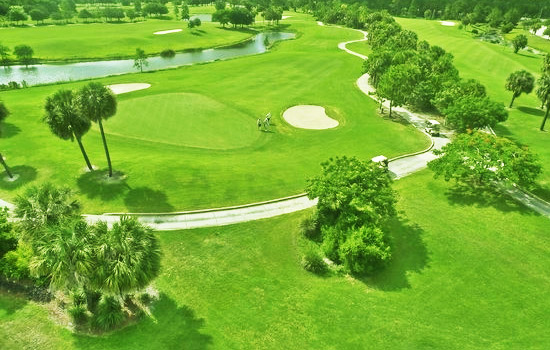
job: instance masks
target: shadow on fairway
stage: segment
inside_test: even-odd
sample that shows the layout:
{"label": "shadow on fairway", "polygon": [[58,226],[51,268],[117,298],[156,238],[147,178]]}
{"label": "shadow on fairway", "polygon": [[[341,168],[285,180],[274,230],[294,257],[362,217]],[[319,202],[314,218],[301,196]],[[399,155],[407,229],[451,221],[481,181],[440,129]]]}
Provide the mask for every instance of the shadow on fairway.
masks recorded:
{"label": "shadow on fairway", "polygon": [[[120,197],[130,189],[124,178],[116,181],[107,181],[107,170],[97,170],[92,172],[87,172],[79,177],[77,180],[77,184],[80,192],[90,198],[99,198],[102,200],[109,201]],[[120,175],[121,174],[115,174],[115,176]]]}
{"label": "shadow on fairway", "polygon": [[152,304],[152,317],[145,316],[135,324],[102,336],[92,336],[79,334],[73,335],[75,348],[80,349],[196,349],[206,349],[213,343],[210,335],[199,333],[205,324],[205,319],[197,318],[194,311],[188,306],[180,306],[165,294],[161,293],[160,300]]}
{"label": "shadow on fairway", "polygon": [[130,212],[138,213],[142,212],[150,212],[153,207],[155,212],[170,212],[174,211],[174,207],[168,203],[166,194],[164,192],[146,187],[138,187],[129,191],[124,199],[124,203]]}
{"label": "shadow on fairway", "polygon": [[523,106],[519,106],[517,109],[521,112],[527,114],[529,114],[535,116],[541,116],[541,117],[545,115],[545,111],[538,108],[527,107]]}
{"label": "shadow on fairway", "polygon": [[3,311],[6,315],[10,315],[25,307],[28,302],[25,298],[20,296],[16,296],[8,292],[4,293],[4,289],[0,288],[0,311]]}
{"label": "shadow on fairway", "polygon": [[532,215],[536,213],[530,210],[526,210],[526,207],[513,199],[507,194],[500,192],[500,190],[494,187],[477,187],[473,188],[468,186],[463,186],[457,185],[444,192],[451,205],[464,206],[472,206],[480,208],[492,207],[502,212],[518,212],[524,215]]}
{"label": "shadow on fairway", "polygon": [[410,288],[410,284],[408,280],[407,275],[412,272],[419,273],[428,266],[429,260],[429,254],[422,237],[424,232],[417,224],[411,223],[406,218],[400,217],[390,223],[389,231],[392,233],[391,239],[392,253],[392,258],[388,265],[378,273],[370,277],[362,278],[363,282],[368,285],[375,288],[386,291],[397,291],[406,288]]}
{"label": "shadow on fairway", "polygon": [[37,175],[37,171],[34,167],[23,165],[16,166],[10,167],[11,172],[18,177],[15,181],[8,181],[4,179],[7,175],[2,167],[1,170],[2,170],[0,176],[0,188],[8,190],[16,189],[36,179]]}
{"label": "shadow on fairway", "polygon": [[0,137],[5,138],[9,138],[14,136],[20,133],[21,129],[17,126],[13,124],[9,123],[3,123],[2,128],[0,133]]}

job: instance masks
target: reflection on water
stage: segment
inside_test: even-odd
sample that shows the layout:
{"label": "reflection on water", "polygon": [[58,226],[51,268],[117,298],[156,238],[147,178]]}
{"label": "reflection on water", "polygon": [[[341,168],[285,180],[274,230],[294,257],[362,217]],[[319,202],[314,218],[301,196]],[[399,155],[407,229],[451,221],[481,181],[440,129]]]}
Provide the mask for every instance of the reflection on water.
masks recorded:
{"label": "reflection on water", "polygon": [[[0,69],[0,84],[6,84],[11,81],[20,82],[24,81],[29,85],[33,85],[101,77],[127,73],[138,72],[133,66],[134,62],[131,58],[127,60],[118,60],[74,63],[66,64],[46,64],[27,67],[23,66],[12,66],[6,69]],[[244,43],[229,47],[203,50],[176,54],[174,58],[148,57],[148,66],[144,67],[144,71],[176,67],[196,63],[206,62],[266,52],[265,40],[267,36],[270,43],[280,40],[292,39],[296,35],[292,33],[272,32],[268,33],[260,33]]]}

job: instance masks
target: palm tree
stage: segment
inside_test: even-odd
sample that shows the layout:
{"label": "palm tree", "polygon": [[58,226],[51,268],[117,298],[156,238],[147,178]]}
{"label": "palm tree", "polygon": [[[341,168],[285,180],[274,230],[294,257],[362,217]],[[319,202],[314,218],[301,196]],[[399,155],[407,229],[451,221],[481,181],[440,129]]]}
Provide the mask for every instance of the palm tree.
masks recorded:
{"label": "palm tree", "polygon": [[80,213],[80,206],[79,202],[72,198],[72,190],[62,187],[57,187],[49,183],[45,183],[38,187],[34,186],[27,189],[23,194],[15,198],[15,209],[14,211],[15,217],[19,218],[22,225],[26,232],[32,235],[35,231],[48,226],[53,226],[58,225],[66,220],[79,217]]}
{"label": "palm tree", "polygon": [[533,90],[534,86],[535,79],[533,75],[527,71],[523,70],[514,72],[508,77],[505,86],[506,90],[513,91],[513,96],[509,108],[512,108],[515,99],[523,93],[529,94]]}
{"label": "palm tree", "polygon": [[[1,100],[0,103],[0,125],[7,118],[10,113],[9,111],[5,105]],[[0,152],[0,162],[4,168],[10,179],[13,179],[13,175],[11,171],[6,163],[2,154]]]}
{"label": "palm tree", "polygon": [[544,132],[544,127],[549,114],[550,104],[550,98],[549,100],[550,92],[550,77],[548,74],[544,74],[539,78],[538,82],[538,87],[536,91],[537,97],[542,101],[542,106],[546,106],[546,112],[541,125],[540,130]]}
{"label": "palm tree", "polygon": [[93,122],[98,123],[101,133],[109,170],[109,177],[112,177],[112,166],[102,122],[102,120],[105,120],[111,117],[116,113],[117,107],[116,97],[110,89],[98,83],[89,83],[80,90],[77,98],[79,111],[82,116]]}
{"label": "palm tree", "polygon": [[45,106],[45,114],[42,120],[49,126],[52,133],[61,139],[74,141],[76,139],[85,160],[87,166],[90,171],[94,171],[90,162],[81,140],[82,136],[91,128],[91,122],[87,119],[82,117],[77,110],[75,102],[76,102],[75,96],[71,90],[59,90],[54,95],[47,98]]}
{"label": "palm tree", "polygon": [[64,225],[50,227],[43,231],[42,235],[36,238],[32,245],[36,253],[31,260],[29,266],[32,272],[37,276],[46,276],[50,281],[50,286],[56,289],[63,289],[72,290],[85,287],[94,268],[93,253],[93,236],[89,234],[88,225],[81,219]]}
{"label": "palm tree", "polygon": [[136,218],[122,217],[118,223],[114,223],[110,231],[105,222],[100,222],[95,225],[93,230],[97,240],[98,267],[96,271],[96,276],[92,285],[103,293],[122,297],[126,294],[143,288],[150,284],[153,279],[158,276],[160,269],[161,252],[159,243],[151,228],[139,222]]}

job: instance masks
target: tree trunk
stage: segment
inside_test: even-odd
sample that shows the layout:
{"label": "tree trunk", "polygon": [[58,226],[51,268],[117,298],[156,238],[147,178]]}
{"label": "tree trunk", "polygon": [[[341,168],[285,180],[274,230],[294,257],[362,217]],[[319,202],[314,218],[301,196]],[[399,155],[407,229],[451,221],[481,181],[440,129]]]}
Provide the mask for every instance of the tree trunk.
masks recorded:
{"label": "tree trunk", "polygon": [[548,117],[549,111],[549,107],[547,104],[547,107],[545,115],[540,128],[541,131],[544,131],[544,127],[547,119]]}
{"label": "tree trunk", "polygon": [[5,161],[2,155],[0,153],[0,161],[4,168],[10,179],[13,179],[13,176],[9,168],[5,162]]}
{"label": "tree trunk", "polygon": [[80,137],[77,137],[75,136],[83,156],[85,160],[87,166],[90,171],[93,171],[93,168],[91,164],[87,154],[81,141]]}
{"label": "tree trunk", "polygon": [[512,108],[512,106],[516,97],[516,96],[514,93],[509,107],[510,108]]}
{"label": "tree trunk", "polygon": [[109,177],[112,177],[112,168],[111,161],[105,136],[103,127],[101,119],[99,121],[99,125],[102,137],[104,148],[108,165],[109,171]]}
{"label": "tree trunk", "polygon": [[389,111],[389,116],[391,119],[392,115],[392,108],[393,102],[394,101],[390,100]]}

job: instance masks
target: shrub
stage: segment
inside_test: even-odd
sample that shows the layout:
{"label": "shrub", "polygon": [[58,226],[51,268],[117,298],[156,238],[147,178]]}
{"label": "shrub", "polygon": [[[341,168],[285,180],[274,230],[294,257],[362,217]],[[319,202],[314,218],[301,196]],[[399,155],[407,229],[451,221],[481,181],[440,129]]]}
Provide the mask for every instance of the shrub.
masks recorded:
{"label": "shrub", "polygon": [[29,264],[30,260],[33,255],[31,247],[21,242],[20,242],[15,250],[9,251],[0,261],[0,272],[5,276],[10,279],[19,280],[25,279],[30,277]]}
{"label": "shrub", "polygon": [[95,313],[97,309],[99,302],[101,298],[101,293],[94,291],[90,290],[86,290],[85,293],[86,299],[86,303],[87,307],[90,312]]}
{"label": "shrub", "polygon": [[319,274],[325,272],[327,268],[327,266],[319,252],[315,249],[311,248],[306,251],[302,259],[301,263],[304,269],[311,272]]}
{"label": "shrub", "polygon": [[505,23],[501,28],[501,32],[504,34],[510,33],[514,28],[515,27],[513,23]]}
{"label": "shrub", "polygon": [[153,298],[149,293],[145,292],[143,293],[141,293],[138,298],[140,302],[146,305],[152,302],[153,300]]}
{"label": "shrub", "polygon": [[176,52],[174,50],[170,49],[164,49],[160,54],[161,57],[164,58],[171,58],[175,56],[176,54]]}
{"label": "shrub", "polygon": [[88,317],[86,312],[87,308],[83,305],[72,305],[68,310],[68,312],[73,322],[74,323],[79,325],[84,324],[87,320]]}
{"label": "shrub", "polygon": [[301,233],[305,238],[310,239],[315,239],[319,237],[320,229],[317,213],[314,214],[306,218],[301,222],[300,227]]}
{"label": "shrub", "polygon": [[102,298],[98,305],[97,310],[92,320],[92,326],[97,329],[105,331],[112,329],[119,325],[124,321],[125,317],[122,307],[119,301],[115,298],[111,296],[107,296]]}
{"label": "shrub", "polygon": [[338,228],[331,226],[326,226],[322,228],[322,232],[323,242],[321,246],[321,249],[326,256],[331,260],[335,262],[339,263],[340,261],[338,253],[339,246],[342,239],[342,231]]}
{"label": "shrub", "polygon": [[354,230],[345,242],[340,246],[339,253],[340,257],[347,272],[361,274],[371,274],[384,266],[391,256],[390,248],[386,241],[383,231],[376,227],[365,226]]}
{"label": "shrub", "polygon": [[479,34],[479,31],[477,29],[473,29],[471,32],[474,34]]}

